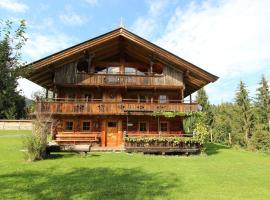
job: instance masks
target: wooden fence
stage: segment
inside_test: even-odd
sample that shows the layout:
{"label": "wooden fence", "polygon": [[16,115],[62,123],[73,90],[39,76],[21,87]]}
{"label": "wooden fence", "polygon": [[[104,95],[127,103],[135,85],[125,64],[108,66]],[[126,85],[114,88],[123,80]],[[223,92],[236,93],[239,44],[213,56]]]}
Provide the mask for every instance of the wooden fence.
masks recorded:
{"label": "wooden fence", "polygon": [[0,120],[0,130],[32,130],[32,120]]}

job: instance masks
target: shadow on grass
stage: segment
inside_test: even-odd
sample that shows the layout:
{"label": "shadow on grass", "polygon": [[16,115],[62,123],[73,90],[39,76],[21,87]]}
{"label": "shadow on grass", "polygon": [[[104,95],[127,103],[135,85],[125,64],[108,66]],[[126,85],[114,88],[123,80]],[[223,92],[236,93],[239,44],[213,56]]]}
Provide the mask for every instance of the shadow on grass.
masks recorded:
{"label": "shadow on grass", "polygon": [[208,155],[213,155],[219,153],[220,150],[223,149],[229,149],[230,147],[225,145],[213,143],[208,143],[207,142],[206,147],[205,153]]}
{"label": "shadow on grass", "polygon": [[[2,199],[49,199],[100,199],[105,200],[126,199],[130,200],[151,199],[170,199],[170,189],[174,189],[176,182],[178,186],[180,181],[177,177],[172,180],[168,180],[157,174],[146,173],[139,168],[127,169],[95,168],[91,169],[87,168],[79,168],[66,172],[63,170],[54,168],[43,171],[26,171],[3,175],[0,176],[0,191]],[[177,190],[181,190],[181,188],[177,188]]]}

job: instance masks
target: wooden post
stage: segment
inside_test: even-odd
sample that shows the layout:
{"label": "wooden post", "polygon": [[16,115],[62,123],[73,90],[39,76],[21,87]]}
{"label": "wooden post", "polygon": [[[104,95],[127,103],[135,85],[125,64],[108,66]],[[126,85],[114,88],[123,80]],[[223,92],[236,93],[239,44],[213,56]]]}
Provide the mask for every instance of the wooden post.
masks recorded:
{"label": "wooden post", "polygon": [[159,115],[157,121],[158,119],[158,133],[160,137],[160,124]]}
{"label": "wooden post", "polygon": [[88,73],[94,73],[94,69],[92,65],[92,61],[94,57],[94,54],[89,54],[88,61]]}
{"label": "wooden post", "polygon": [[231,137],[231,133],[229,133],[229,142],[230,146],[232,143]]}
{"label": "wooden post", "polygon": [[211,144],[213,142],[213,138],[212,129],[210,131],[210,136]]}
{"label": "wooden post", "polygon": [[128,115],[127,113],[126,122],[126,135],[128,135]]}
{"label": "wooden post", "polygon": [[46,87],[46,100],[48,100],[48,89]]}
{"label": "wooden post", "polygon": [[184,89],[182,89],[181,92],[181,100],[183,104],[184,102]]}
{"label": "wooden post", "polygon": [[154,73],[153,72],[153,65],[154,63],[151,59],[150,64],[150,74]]}
{"label": "wooden post", "polygon": [[106,121],[104,118],[102,121],[101,127],[102,125],[101,130],[101,146],[104,147],[105,147],[106,143]]}
{"label": "wooden post", "polygon": [[123,131],[122,124],[122,120],[118,120],[118,125],[117,123],[118,127],[118,133],[117,142],[117,146],[122,145],[123,145]]}

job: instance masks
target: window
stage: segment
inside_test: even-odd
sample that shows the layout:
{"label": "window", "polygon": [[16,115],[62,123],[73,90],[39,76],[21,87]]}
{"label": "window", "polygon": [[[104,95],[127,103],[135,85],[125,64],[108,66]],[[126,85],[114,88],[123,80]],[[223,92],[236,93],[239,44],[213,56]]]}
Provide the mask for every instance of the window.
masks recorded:
{"label": "window", "polygon": [[83,61],[79,61],[77,65],[77,71],[79,72],[88,73],[88,62],[85,60],[81,60]]}
{"label": "window", "polygon": [[159,98],[159,103],[166,103],[167,101],[167,96],[165,95],[160,95]]}
{"label": "window", "polygon": [[144,132],[148,131],[147,130],[147,123],[145,122],[140,122],[139,125],[139,131]]}
{"label": "window", "polygon": [[129,67],[125,67],[125,74],[128,74],[126,75],[131,74],[136,74],[137,69],[135,68]]}
{"label": "window", "polygon": [[147,97],[142,95],[139,96],[139,101],[142,103],[147,102]]}
{"label": "window", "polygon": [[83,128],[82,126],[83,131],[89,131],[90,129],[90,122],[83,122]]}
{"label": "window", "polygon": [[110,74],[119,74],[120,70],[120,68],[118,67],[108,67],[107,69],[107,73]]}
{"label": "window", "polygon": [[161,122],[160,125],[160,131],[163,132],[167,132],[168,130],[168,123],[166,122]]}
{"label": "window", "polygon": [[117,127],[117,122],[108,122],[108,127]]}
{"label": "window", "polygon": [[92,95],[90,94],[85,94],[85,101],[90,101],[92,99]]}
{"label": "window", "polygon": [[73,129],[73,121],[67,121],[65,124],[65,130],[70,131],[74,130]]}

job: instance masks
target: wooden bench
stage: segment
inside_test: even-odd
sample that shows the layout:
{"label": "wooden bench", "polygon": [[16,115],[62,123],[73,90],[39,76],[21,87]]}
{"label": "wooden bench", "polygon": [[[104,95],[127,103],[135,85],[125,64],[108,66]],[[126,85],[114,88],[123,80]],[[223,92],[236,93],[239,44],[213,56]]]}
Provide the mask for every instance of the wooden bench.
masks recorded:
{"label": "wooden bench", "polygon": [[63,144],[64,143],[74,143],[72,144],[81,143],[85,143],[100,142],[100,133],[58,133],[56,136],[56,142],[59,143]]}
{"label": "wooden bench", "polygon": [[83,153],[85,155],[89,152],[91,151],[91,145],[79,145],[69,144],[61,145],[54,143],[48,143],[46,146],[46,154],[48,155],[52,152],[72,152]]}

